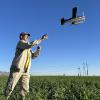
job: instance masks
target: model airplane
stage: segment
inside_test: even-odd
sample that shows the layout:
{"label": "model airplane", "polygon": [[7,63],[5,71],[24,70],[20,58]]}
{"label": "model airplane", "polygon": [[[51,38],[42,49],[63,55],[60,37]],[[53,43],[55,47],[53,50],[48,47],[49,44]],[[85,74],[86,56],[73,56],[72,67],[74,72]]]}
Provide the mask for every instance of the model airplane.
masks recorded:
{"label": "model airplane", "polygon": [[74,24],[78,24],[84,22],[85,21],[85,17],[84,14],[81,16],[77,16],[77,7],[74,7],[72,10],[72,18],[66,19],[66,21],[63,17],[61,20],[61,25],[64,25],[66,23]]}

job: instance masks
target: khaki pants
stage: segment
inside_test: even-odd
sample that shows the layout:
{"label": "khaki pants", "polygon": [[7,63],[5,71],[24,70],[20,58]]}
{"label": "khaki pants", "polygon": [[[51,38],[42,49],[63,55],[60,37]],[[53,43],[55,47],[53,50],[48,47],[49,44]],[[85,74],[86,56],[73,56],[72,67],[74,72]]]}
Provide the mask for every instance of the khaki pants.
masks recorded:
{"label": "khaki pants", "polygon": [[[5,94],[6,97],[7,95],[8,99],[14,89],[20,78],[21,90],[21,94],[22,98],[26,98],[25,97],[25,96],[29,91],[29,83],[30,75],[28,73],[15,72],[11,73],[10,73],[7,84],[5,91],[4,95]],[[23,99],[23,100],[24,100],[25,99]]]}

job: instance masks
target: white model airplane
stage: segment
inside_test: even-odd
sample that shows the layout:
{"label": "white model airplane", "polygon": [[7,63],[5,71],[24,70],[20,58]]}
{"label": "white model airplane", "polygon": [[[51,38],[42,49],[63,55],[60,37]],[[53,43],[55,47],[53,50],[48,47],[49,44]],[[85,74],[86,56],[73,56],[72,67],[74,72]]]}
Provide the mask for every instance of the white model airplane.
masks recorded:
{"label": "white model airplane", "polygon": [[64,25],[66,23],[74,24],[78,24],[84,22],[85,20],[84,12],[82,16],[77,16],[77,7],[74,7],[72,10],[72,18],[66,19],[62,18],[61,21],[61,25]]}

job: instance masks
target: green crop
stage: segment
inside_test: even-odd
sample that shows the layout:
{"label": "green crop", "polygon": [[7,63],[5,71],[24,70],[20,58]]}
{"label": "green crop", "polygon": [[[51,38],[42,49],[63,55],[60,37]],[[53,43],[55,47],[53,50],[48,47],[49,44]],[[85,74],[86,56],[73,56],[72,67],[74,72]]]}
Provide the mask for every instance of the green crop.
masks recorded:
{"label": "green crop", "polygon": [[[94,76],[88,77],[69,76],[31,76],[30,83],[30,91],[28,95],[26,96],[26,100],[100,100],[100,77],[98,76],[99,77]],[[2,94],[5,87],[6,86],[7,78],[6,76],[0,76],[0,100],[5,100],[3,95]],[[20,100],[19,98],[20,88],[19,83],[18,83],[13,92],[10,98],[8,99],[11,100]]]}

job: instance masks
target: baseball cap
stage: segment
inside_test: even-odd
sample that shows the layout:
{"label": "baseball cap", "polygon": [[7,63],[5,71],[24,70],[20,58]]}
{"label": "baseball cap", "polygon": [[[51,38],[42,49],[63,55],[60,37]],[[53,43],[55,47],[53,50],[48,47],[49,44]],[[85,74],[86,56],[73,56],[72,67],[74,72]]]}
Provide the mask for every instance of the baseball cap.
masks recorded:
{"label": "baseball cap", "polygon": [[26,35],[30,36],[31,35],[27,32],[22,32],[21,31],[20,36]]}

